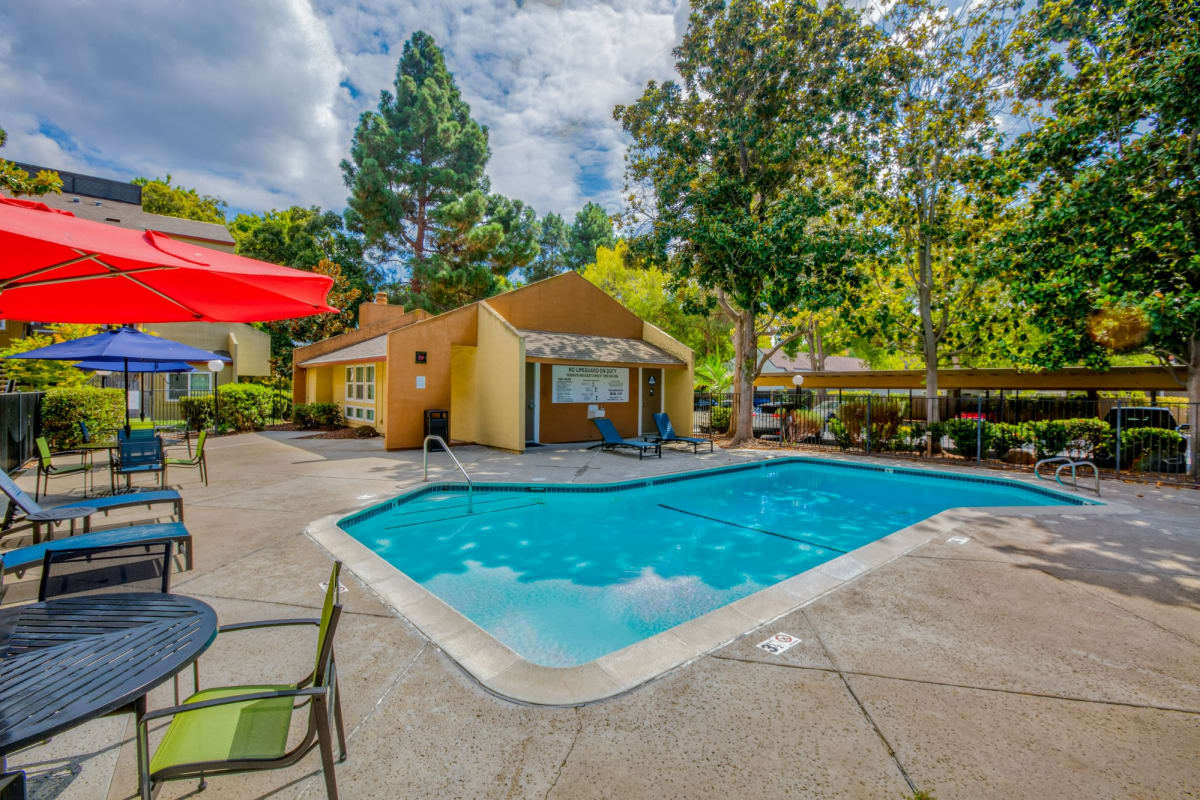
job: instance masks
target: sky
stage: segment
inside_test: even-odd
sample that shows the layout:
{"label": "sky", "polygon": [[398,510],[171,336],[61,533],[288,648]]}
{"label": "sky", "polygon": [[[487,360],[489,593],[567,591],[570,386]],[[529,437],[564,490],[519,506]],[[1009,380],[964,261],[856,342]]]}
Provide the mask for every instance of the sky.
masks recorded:
{"label": "sky", "polygon": [[686,26],[686,0],[538,0],[479,2],[471,0],[204,0],[45,0],[0,5],[0,124],[9,134],[3,158],[118,179],[172,175],[173,182],[227,199],[232,211],[315,205],[342,210],[347,194],[340,169],[360,113],[377,106],[380,90],[391,87],[403,43],[419,28],[434,35],[475,118],[489,128],[492,156],[487,169],[493,190],[569,217],[590,200],[615,213],[620,205],[625,138],[611,114],[615,105],[634,101],[648,81],[673,77],[671,52]]}

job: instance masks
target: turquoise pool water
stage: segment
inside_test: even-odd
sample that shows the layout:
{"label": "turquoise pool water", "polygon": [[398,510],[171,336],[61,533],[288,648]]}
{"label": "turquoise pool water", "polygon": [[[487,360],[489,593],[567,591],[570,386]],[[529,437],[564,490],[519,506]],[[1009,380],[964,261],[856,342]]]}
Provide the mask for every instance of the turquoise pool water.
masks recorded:
{"label": "turquoise pool water", "polygon": [[1079,504],[1086,501],[997,479],[971,480],[803,460],[777,460],[738,471],[712,470],[602,487],[477,484],[473,514],[467,514],[467,497],[460,487],[433,487],[391,500],[340,521],[347,532],[529,661],[546,666],[576,666],[658,633],[797,574],[939,512],[953,507]]}

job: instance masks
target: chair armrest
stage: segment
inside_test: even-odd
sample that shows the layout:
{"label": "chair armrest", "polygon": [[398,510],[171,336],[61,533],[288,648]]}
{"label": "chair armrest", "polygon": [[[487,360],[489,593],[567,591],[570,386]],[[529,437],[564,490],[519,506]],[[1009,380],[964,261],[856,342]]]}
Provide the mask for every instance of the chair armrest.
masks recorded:
{"label": "chair armrest", "polygon": [[142,716],[139,725],[145,725],[147,722],[185,712],[199,710],[228,704],[286,697],[314,697],[324,695],[327,690],[323,687],[315,687],[306,689],[284,690],[249,693],[193,703],[188,703],[148,712]]}
{"label": "chair armrest", "polygon": [[218,633],[232,632],[264,628],[297,625],[307,625],[320,626],[320,620],[315,618],[291,618],[287,619],[265,620],[225,625],[218,628]]}

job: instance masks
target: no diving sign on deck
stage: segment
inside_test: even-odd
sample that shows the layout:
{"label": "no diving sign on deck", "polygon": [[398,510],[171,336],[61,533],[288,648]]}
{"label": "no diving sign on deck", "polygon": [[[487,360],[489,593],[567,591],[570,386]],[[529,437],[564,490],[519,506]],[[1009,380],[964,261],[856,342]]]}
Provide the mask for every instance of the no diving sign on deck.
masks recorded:
{"label": "no diving sign on deck", "polygon": [[780,632],[775,634],[768,639],[756,645],[760,649],[773,654],[779,654],[789,649],[799,643],[800,639],[789,634]]}

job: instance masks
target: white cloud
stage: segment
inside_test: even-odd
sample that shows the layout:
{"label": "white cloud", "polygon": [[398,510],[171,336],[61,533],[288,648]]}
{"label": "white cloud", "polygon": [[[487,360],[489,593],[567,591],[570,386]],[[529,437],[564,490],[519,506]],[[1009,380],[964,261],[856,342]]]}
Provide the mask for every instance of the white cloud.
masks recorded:
{"label": "white cloud", "polygon": [[620,187],[624,141],[611,115],[613,105],[634,100],[647,80],[671,77],[673,48],[686,13],[678,0],[538,3],[365,0],[351,4],[284,0],[165,3],[158,1],[19,3],[0,12],[0,122],[10,134],[6,157],[113,177],[172,174],[177,181],[226,198],[234,207],[260,209],[298,203],[341,208],[346,196],[339,167],[360,112],[376,105],[380,89],[390,88],[403,43],[418,28],[436,37],[476,118],[489,127],[493,156],[488,169],[495,190],[525,200],[541,211],[572,213],[592,198],[615,210]]}

